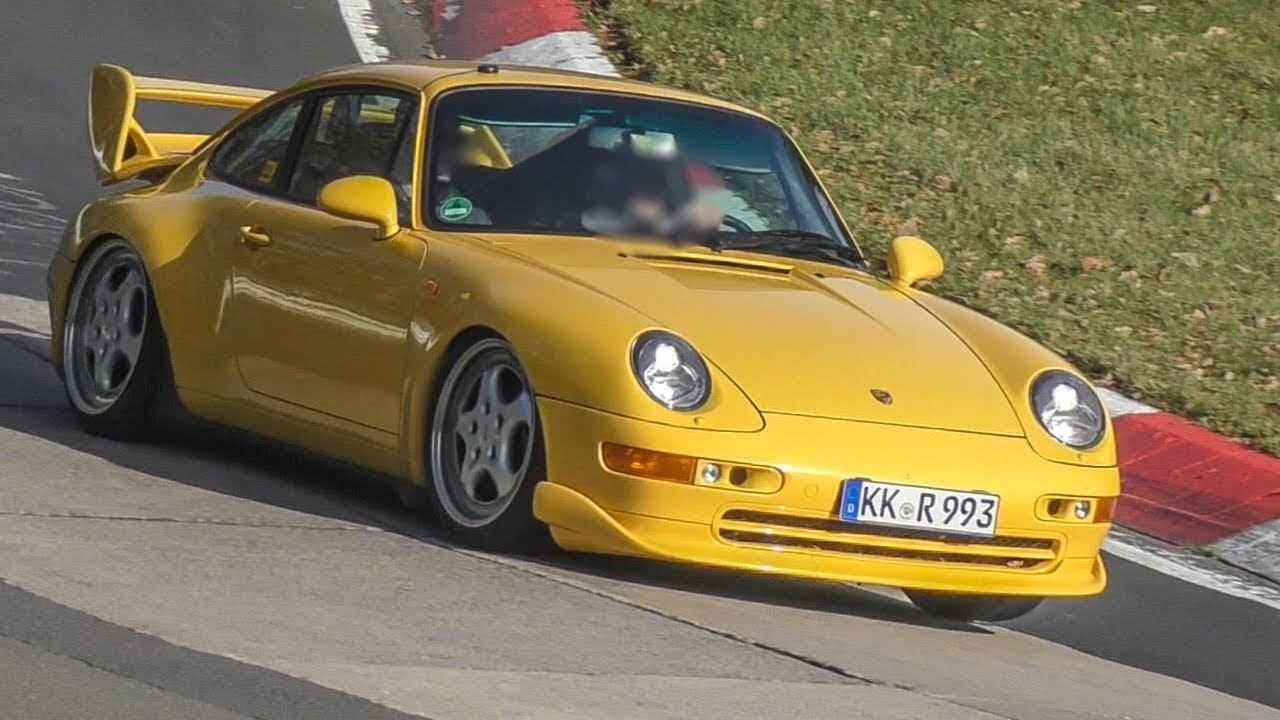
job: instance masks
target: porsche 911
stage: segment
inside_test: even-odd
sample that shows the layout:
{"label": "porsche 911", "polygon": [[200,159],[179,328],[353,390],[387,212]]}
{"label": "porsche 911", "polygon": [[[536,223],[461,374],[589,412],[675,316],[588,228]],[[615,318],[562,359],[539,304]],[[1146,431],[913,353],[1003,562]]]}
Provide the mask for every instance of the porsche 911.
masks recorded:
{"label": "porsche 911", "polygon": [[[118,439],[144,439],[169,408],[392,475],[429,504],[442,527],[459,543],[495,551],[526,552],[547,546],[826,581],[897,586],[926,612],[961,620],[1000,621],[1026,613],[1045,597],[1095,595],[1107,584],[1101,551],[1120,484],[1109,418],[1092,385],[1064,359],[987,317],[921,288],[944,271],[941,254],[919,237],[896,237],[880,266],[867,259],[814,169],[781,126],[756,112],[718,100],[640,82],[529,67],[437,61],[359,65],[323,71],[280,91],[138,76],[117,65],[97,65],[91,74],[88,125],[97,178],[119,189],[89,204],[71,219],[47,274],[55,363],[75,415],[90,432]],[[235,117],[211,134],[154,131],[137,118],[142,102],[232,109]]]}

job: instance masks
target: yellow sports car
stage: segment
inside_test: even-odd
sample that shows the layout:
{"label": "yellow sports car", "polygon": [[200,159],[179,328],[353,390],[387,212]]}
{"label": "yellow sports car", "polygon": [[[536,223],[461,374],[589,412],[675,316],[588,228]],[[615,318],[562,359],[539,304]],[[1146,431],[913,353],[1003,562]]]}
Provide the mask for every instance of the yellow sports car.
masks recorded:
{"label": "yellow sports car", "polygon": [[[890,247],[885,278],[873,273],[811,166],[779,126],[743,107],[647,84],[559,71],[450,62],[349,66],[313,75],[280,92],[135,76],[119,66],[97,65],[90,80],[89,131],[98,177],[128,188],[91,203],[70,222],[47,275],[55,362],[76,415],[91,432],[118,438],[143,437],[166,406],[398,476],[431,504],[444,528],[464,544],[520,552],[553,541],[566,549],[698,563],[753,572],[901,587],[925,611],[960,619],[1003,620],[1025,613],[1044,597],[1097,594],[1107,582],[1100,551],[1120,486],[1108,415],[1088,382],[1063,359],[988,318],[914,288],[943,271],[941,256],[921,239],[899,236]],[[134,113],[143,100],[241,109],[225,127],[209,136],[145,130]]]}

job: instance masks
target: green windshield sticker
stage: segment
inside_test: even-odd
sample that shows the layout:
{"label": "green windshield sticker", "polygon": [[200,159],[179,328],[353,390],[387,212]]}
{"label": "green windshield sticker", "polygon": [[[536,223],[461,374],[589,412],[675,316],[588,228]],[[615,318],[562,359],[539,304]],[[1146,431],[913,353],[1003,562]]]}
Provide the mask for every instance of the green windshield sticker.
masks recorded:
{"label": "green windshield sticker", "polygon": [[464,197],[453,197],[444,201],[439,207],[438,214],[441,219],[448,221],[456,221],[464,219],[470,215],[473,210],[473,205],[471,201]]}

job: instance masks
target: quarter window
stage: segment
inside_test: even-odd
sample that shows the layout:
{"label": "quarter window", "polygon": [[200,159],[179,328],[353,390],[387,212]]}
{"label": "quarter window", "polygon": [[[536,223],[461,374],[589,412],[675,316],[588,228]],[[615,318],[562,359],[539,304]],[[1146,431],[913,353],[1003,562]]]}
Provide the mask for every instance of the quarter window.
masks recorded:
{"label": "quarter window", "polygon": [[264,189],[274,186],[281,172],[304,100],[300,98],[267,109],[232,131],[216,151],[211,161],[211,169],[228,182],[253,188]]}

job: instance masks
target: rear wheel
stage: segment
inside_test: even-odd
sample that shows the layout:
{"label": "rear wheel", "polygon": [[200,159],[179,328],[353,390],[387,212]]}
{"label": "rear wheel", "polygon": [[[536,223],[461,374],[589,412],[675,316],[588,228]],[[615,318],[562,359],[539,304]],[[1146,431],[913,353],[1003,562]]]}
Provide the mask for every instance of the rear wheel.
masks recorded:
{"label": "rear wheel", "polygon": [[82,425],[93,434],[119,439],[136,439],[146,434],[150,425],[150,409],[167,364],[162,335],[146,270],[137,252],[123,239],[110,239],[92,248],[80,262],[69,299],[63,341],[64,386],[69,400]]}
{"label": "rear wheel", "polygon": [[1032,597],[1007,597],[948,594],[917,590],[905,590],[906,595],[920,609],[930,614],[948,619],[965,622],[979,621],[984,622],[998,622],[1012,620],[1030,612],[1040,605],[1044,598]]}
{"label": "rear wheel", "polygon": [[549,546],[548,529],[532,515],[534,486],[545,476],[545,461],[534,395],[529,382],[509,343],[491,336],[474,342],[457,355],[442,381],[435,403],[430,432],[429,459],[433,490],[430,498],[447,532],[468,545],[495,551],[534,552]]}

